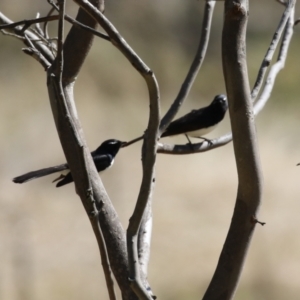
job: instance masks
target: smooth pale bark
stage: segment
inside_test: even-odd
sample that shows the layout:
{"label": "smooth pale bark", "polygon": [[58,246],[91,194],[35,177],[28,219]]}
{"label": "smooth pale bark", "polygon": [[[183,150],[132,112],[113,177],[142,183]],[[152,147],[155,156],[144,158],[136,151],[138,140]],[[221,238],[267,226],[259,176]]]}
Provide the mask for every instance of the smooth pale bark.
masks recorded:
{"label": "smooth pale bark", "polygon": [[228,234],[219,259],[218,264],[212,279],[203,299],[207,300],[218,299],[226,300],[232,298],[236,289],[254,230],[256,222],[256,216],[258,212],[262,194],[262,176],[257,145],[255,125],[255,121],[250,93],[246,56],[246,46],[245,41],[248,16],[248,0],[225,0],[224,23],[222,41],[222,55],[224,75],[229,104],[229,108],[233,139],[234,150],[238,176],[238,186],[236,202],[232,219]]}

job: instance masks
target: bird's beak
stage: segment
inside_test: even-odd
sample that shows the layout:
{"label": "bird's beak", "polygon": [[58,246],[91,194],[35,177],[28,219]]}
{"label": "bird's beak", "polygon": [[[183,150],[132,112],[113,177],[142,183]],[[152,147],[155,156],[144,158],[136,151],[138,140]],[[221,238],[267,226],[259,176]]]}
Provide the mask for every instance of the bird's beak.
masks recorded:
{"label": "bird's beak", "polygon": [[124,147],[126,147],[127,146],[127,142],[125,142],[121,141],[121,148]]}

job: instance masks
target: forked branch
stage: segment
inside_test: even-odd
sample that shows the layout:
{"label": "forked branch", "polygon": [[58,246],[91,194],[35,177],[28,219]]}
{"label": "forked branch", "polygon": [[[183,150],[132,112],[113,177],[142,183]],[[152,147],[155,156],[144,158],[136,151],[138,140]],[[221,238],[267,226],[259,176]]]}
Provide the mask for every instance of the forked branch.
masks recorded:
{"label": "forked branch", "polygon": [[153,299],[147,288],[145,281],[146,274],[141,274],[141,270],[138,257],[138,234],[145,210],[148,204],[151,200],[152,192],[154,184],[154,170],[156,155],[158,133],[158,129],[160,121],[160,116],[159,97],[160,97],[158,85],[154,74],[128,44],[109,20],[95,7],[87,1],[81,0],[74,0],[77,4],[95,19],[110,37],[112,44],[120,50],[145,80],[148,88],[150,107],[149,120],[147,130],[147,134],[144,141],[142,158],[143,174],[141,186],[136,205],[127,230],[127,244],[129,267],[129,272],[132,289],[140,299]]}
{"label": "forked branch", "polygon": [[[290,44],[293,32],[293,28],[294,24],[286,21],[287,16],[294,19],[294,12],[295,0],[288,0],[287,6],[281,18],[277,29],[275,33],[259,70],[256,82],[251,93],[251,98],[256,97],[258,92],[262,90],[261,95],[254,104],[254,112],[256,117],[269,99],[274,85],[274,83],[280,70],[284,68],[285,61],[287,56],[287,51]],[[215,139],[211,139],[211,143],[204,141],[200,143],[194,143],[192,149],[189,144],[185,145],[176,145],[161,143],[158,146],[158,153],[177,155],[189,154],[203,152],[215,149],[225,145],[232,141],[232,133],[227,133],[227,134]],[[265,77],[265,74],[269,65],[266,61],[271,62],[273,56],[278,46],[280,45],[280,51],[277,61],[271,66],[270,71],[262,86],[262,82]],[[282,30],[282,26],[286,26],[286,30]],[[280,44],[277,41],[282,39]]]}
{"label": "forked branch", "polygon": [[204,16],[202,24],[202,29],[200,35],[200,39],[198,48],[194,59],[191,65],[187,75],[183,83],[177,96],[169,109],[165,115],[162,119],[160,126],[160,135],[163,133],[169,124],[174,118],[181,107],[184,101],[187,97],[196,78],[198,74],[203,62],[205,57],[210,35],[212,19],[213,14],[215,5],[215,1],[209,0],[205,2]]}

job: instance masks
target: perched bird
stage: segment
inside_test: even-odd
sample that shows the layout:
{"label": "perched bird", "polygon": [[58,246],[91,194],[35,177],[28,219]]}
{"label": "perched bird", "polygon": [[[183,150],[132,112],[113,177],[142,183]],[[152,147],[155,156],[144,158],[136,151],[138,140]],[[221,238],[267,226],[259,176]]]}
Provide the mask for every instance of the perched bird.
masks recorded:
{"label": "perched bird", "polygon": [[[212,131],[223,119],[228,108],[228,104],[226,95],[221,94],[216,96],[215,96],[211,104],[205,107],[201,108],[197,110],[193,110],[189,113],[171,122],[164,132],[161,136],[162,137],[172,136],[182,134],[193,137],[201,138],[210,142],[211,141],[202,136],[205,135]],[[143,135],[127,143],[129,145],[143,138]]]}
{"label": "perched bird", "polygon": [[[117,154],[119,150],[125,143],[114,139],[110,139],[103,142],[95,151],[91,152],[91,155],[95,164],[97,171],[100,172],[112,166],[114,162],[114,159]],[[13,182],[18,183],[22,183],[41,177],[65,170],[70,169],[67,163],[64,164],[59,165],[52,167],[50,167],[30,172],[20,176],[13,178]],[[59,187],[69,183],[73,182],[73,180],[71,172],[69,172],[65,175],[61,175],[52,182],[58,181],[55,187]]]}
{"label": "perched bird", "polygon": [[189,113],[171,122],[165,131],[162,135],[162,137],[172,136],[182,134],[186,134],[192,137],[201,137],[207,134],[213,130],[218,124],[218,123],[222,121],[224,117],[228,107],[227,98],[225,95],[217,95],[214,99],[209,106],[204,107],[197,110],[193,110]]}

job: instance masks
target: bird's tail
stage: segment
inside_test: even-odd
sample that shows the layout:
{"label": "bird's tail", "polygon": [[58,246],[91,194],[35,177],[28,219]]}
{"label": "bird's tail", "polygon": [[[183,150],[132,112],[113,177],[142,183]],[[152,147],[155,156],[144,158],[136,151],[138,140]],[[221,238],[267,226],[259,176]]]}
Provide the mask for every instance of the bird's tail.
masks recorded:
{"label": "bird's tail", "polygon": [[63,164],[57,166],[46,168],[30,172],[17,177],[13,178],[13,182],[18,183],[22,183],[41,177],[54,173],[59,172],[64,170],[69,169],[69,168],[67,164]]}

